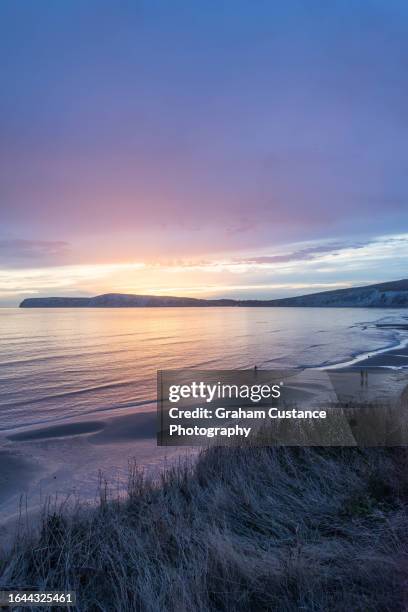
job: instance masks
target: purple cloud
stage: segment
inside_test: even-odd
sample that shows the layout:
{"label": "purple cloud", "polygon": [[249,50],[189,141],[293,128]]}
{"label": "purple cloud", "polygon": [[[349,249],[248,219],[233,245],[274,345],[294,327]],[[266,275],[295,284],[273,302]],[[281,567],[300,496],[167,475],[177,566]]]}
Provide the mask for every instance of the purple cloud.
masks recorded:
{"label": "purple cloud", "polygon": [[31,240],[21,239],[4,239],[0,241],[0,264],[14,267],[30,264],[30,268],[34,264],[41,264],[46,263],[47,265],[60,264],[70,251],[70,246],[67,242],[63,241]]}
{"label": "purple cloud", "polygon": [[315,259],[320,255],[327,253],[331,253],[335,255],[338,251],[349,248],[358,249],[363,247],[370,243],[370,241],[365,242],[345,243],[336,243],[312,246],[297,250],[286,254],[278,255],[253,257],[239,260],[239,263],[256,264],[271,264],[286,263],[294,261],[303,261]]}

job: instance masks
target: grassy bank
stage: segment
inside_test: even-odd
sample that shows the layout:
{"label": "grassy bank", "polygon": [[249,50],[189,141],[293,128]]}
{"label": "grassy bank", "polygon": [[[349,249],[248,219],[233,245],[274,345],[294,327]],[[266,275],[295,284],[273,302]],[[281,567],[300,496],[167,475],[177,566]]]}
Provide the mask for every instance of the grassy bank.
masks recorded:
{"label": "grassy bank", "polygon": [[74,511],[48,510],[44,516],[41,533],[31,538],[25,534],[20,537],[11,553],[0,560],[1,585],[33,585],[42,589],[77,590],[80,610],[175,612],[220,610],[224,611],[273,610],[343,611],[348,610],[392,611],[405,610],[408,567],[407,545],[408,499],[407,453],[402,449],[322,449],[214,448],[202,453],[195,464],[182,465],[167,472],[159,485],[149,482],[135,469],[131,470],[127,499],[114,500],[104,488],[98,508],[77,507]]}

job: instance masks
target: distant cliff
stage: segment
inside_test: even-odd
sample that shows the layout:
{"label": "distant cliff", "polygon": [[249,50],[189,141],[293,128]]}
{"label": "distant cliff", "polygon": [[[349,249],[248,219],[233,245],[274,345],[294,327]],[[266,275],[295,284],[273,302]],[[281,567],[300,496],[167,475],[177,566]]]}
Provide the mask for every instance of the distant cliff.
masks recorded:
{"label": "distant cliff", "polygon": [[394,308],[408,307],[408,279],[406,279],[378,284],[316,293],[303,296],[282,299],[274,301],[274,305],[281,306],[335,307],[396,307]]}
{"label": "distant cliff", "polygon": [[220,307],[230,306],[241,307],[378,307],[396,308],[408,307],[408,279],[380,284],[321,292],[302,296],[271,300],[246,300],[218,299],[212,300],[180,297],[118,294],[106,294],[94,297],[67,297],[27,298],[20,303],[20,308],[107,308],[130,307]]}
{"label": "distant cliff", "polygon": [[22,301],[20,305],[21,308],[100,308],[135,307],[175,307],[202,306],[206,307],[211,306],[232,306],[236,305],[236,301],[226,299],[212,300],[167,296],[135,295],[121,294],[115,294],[105,294],[93,297],[59,297],[37,298],[28,298]]}

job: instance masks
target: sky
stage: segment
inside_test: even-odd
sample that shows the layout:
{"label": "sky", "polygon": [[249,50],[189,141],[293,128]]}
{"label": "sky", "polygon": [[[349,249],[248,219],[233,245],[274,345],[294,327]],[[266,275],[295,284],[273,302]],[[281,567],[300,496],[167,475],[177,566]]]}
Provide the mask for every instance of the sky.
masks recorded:
{"label": "sky", "polygon": [[408,258],[408,4],[401,0],[299,0],[143,0],[2,0],[0,10],[0,306],[15,306],[25,297],[56,295],[93,295],[112,291],[205,297],[270,298],[405,278]]}

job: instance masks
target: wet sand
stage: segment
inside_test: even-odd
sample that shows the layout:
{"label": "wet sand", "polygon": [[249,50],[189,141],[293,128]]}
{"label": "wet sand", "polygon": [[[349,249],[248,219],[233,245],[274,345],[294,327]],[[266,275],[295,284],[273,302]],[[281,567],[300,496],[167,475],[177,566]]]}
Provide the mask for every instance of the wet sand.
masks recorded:
{"label": "wet sand", "polygon": [[130,460],[142,466],[147,473],[155,475],[182,454],[186,454],[186,449],[162,447],[156,446],[156,410],[116,416],[97,420],[87,420],[59,424],[3,435],[0,439],[0,526],[18,517],[21,494],[25,498],[24,503],[34,514],[42,507],[47,497],[51,496],[62,500],[75,495],[85,501],[93,501],[97,497],[101,474],[105,475],[119,493],[126,488]]}
{"label": "wet sand", "polygon": [[390,349],[389,351],[377,354],[370,355],[356,364],[355,368],[390,368],[392,369],[408,367],[408,347]]}
{"label": "wet sand", "polygon": [[[45,500],[49,495],[61,500],[73,495],[87,501],[94,501],[97,495],[102,472],[115,485],[119,493],[126,488],[130,460],[134,461],[150,474],[158,475],[165,466],[192,452],[191,447],[158,447],[156,443],[156,410],[153,404],[150,409],[139,412],[128,411],[124,414],[105,414],[99,418],[86,419],[73,422],[62,422],[27,430],[15,430],[0,436],[0,526],[0,544],[5,525],[10,524],[18,515],[21,494],[27,497],[27,505],[34,514],[44,505]],[[408,348],[399,348],[368,357],[354,365],[328,372],[333,387],[338,395],[348,394],[355,399],[365,401],[385,399],[390,396],[403,399],[403,406],[408,404],[407,370],[395,369],[408,364]],[[369,372],[367,384],[362,384],[361,372],[364,368]],[[318,387],[318,376],[313,384]]]}
{"label": "wet sand", "polygon": [[40,470],[39,466],[36,466],[32,459],[27,459],[19,453],[7,450],[0,451],[0,504],[6,499],[14,495],[23,493],[28,489],[30,482]]}

